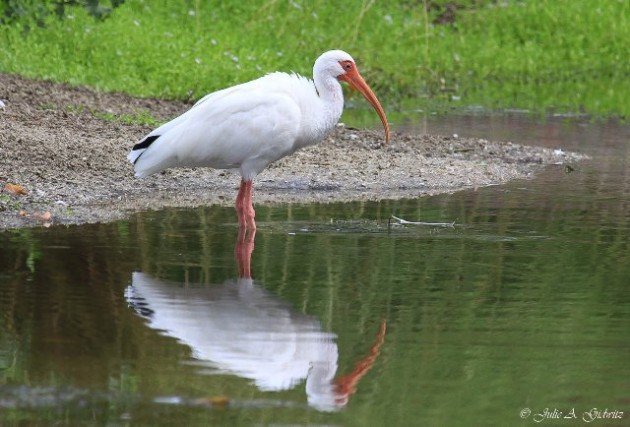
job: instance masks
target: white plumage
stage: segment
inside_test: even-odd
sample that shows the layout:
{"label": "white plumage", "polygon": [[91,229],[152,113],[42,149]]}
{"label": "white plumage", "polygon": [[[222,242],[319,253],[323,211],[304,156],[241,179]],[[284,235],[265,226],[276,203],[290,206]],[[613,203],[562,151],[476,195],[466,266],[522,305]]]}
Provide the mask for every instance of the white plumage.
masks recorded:
{"label": "white plumage", "polygon": [[332,130],[340,118],[343,108],[343,94],[339,80],[346,81],[359,90],[376,109],[386,129],[386,139],[389,140],[389,127],[383,110],[374,94],[358,72],[351,55],[339,50],[325,52],[316,60],[313,70],[313,81],[295,74],[276,72],[246,83],[212,93],[204,97],[185,113],[151,132],[134,146],[127,158],[133,163],[137,177],[145,177],[168,168],[177,167],[208,167],[224,169],[238,169],[242,177],[241,190],[237,199],[237,209],[242,226],[255,229],[254,214],[251,198],[251,180],[269,164],[305,146],[319,142]]}
{"label": "white plumage", "polygon": [[281,73],[273,73],[259,79],[207,95],[181,116],[161,126],[145,137],[159,136],[148,148],[132,151],[129,155],[129,160],[135,163],[136,176],[143,177],[170,167],[191,167],[208,166],[221,169],[239,169],[245,180],[252,179],[270,163],[324,136],[329,127],[326,123],[314,124],[303,123],[301,119],[315,108],[320,101],[311,82],[300,76]]}

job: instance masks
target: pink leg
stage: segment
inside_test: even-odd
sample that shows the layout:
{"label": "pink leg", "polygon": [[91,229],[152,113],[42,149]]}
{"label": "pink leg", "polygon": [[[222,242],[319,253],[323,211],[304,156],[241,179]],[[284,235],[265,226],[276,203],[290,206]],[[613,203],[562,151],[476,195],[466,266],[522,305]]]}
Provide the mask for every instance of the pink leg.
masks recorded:
{"label": "pink leg", "polygon": [[242,180],[239,191],[237,196],[235,205],[239,223],[239,232],[240,240],[244,242],[246,231],[255,233],[256,229],[255,218],[255,212],[253,207],[252,190],[253,184],[251,180],[248,181]]}
{"label": "pink leg", "polygon": [[247,181],[242,180],[239,192],[236,201],[236,209],[239,222],[239,230],[237,240],[235,247],[235,255],[239,269],[239,278],[251,278],[251,257],[254,247],[254,241],[256,232],[255,215],[252,199],[252,180]]}
{"label": "pink leg", "polygon": [[237,261],[239,273],[238,277],[247,279],[251,278],[251,258],[254,247],[255,230],[248,233],[243,229],[239,229],[239,235],[235,247],[235,257]]}
{"label": "pink leg", "polygon": [[244,212],[245,203],[246,195],[246,182],[242,179],[240,187],[236,200],[235,207],[239,223],[239,228],[243,230],[246,229],[246,224]]}
{"label": "pink leg", "polygon": [[246,182],[246,197],[244,205],[244,210],[246,226],[251,232],[256,232],[255,211],[253,207],[253,182],[250,180]]}

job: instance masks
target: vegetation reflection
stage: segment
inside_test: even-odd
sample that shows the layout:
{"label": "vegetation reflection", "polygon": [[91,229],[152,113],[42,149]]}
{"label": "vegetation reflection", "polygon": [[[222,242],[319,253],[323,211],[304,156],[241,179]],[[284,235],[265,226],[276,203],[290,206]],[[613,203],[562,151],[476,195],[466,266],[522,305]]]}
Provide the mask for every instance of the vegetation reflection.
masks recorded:
{"label": "vegetation reflection", "polygon": [[235,247],[239,278],[208,286],[160,280],[142,272],[133,272],[131,285],[126,289],[126,298],[137,313],[148,320],[148,325],[162,334],[174,338],[191,348],[195,366],[201,368],[202,373],[235,375],[250,380],[262,391],[279,391],[291,389],[304,380],[309,405],[324,411],[335,410],[346,405],[361,379],[373,367],[385,338],[386,324],[382,320],[376,339],[367,356],[363,357],[349,374],[334,379],[338,369],[338,348],[335,334],[323,331],[320,322],[312,316],[305,316],[252,280],[250,266],[256,232],[245,235],[241,227]]}

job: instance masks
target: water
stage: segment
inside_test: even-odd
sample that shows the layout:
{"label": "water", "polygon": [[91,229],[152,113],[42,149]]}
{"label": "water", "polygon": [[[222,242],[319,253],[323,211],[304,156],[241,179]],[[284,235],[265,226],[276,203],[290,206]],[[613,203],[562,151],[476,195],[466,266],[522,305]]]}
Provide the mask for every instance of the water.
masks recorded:
{"label": "water", "polygon": [[[583,123],[554,118],[543,123],[517,116],[433,118],[419,125],[422,129],[579,150],[593,157],[569,173],[562,167],[550,167],[533,180],[417,200],[259,208],[255,247],[237,243],[237,226],[232,208],[175,209],[138,214],[126,222],[12,231],[0,235],[0,422],[36,421],[63,423],[251,425],[257,424],[394,425],[514,425],[522,420],[572,424],[617,410],[624,412],[624,420],[595,418],[591,425],[627,425],[630,409],[630,194],[630,128],[614,123]],[[387,225],[391,213],[411,221],[457,222],[454,228]],[[250,266],[253,281],[240,276]]]}

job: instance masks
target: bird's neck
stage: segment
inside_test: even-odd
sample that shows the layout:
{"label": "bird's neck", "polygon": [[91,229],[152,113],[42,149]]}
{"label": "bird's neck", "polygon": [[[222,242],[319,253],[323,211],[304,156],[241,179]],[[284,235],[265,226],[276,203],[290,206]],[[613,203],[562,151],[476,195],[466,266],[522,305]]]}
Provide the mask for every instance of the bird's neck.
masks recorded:
{"label": "bird's neck", "polygon": [[306,146],[320,142],[332,131],[338,122],[342,114],[344,101],[342,89],[340,84],[336,78],[328,76],[323,78],[321,74],[314,70],[313,81],[302,80],[303,84],[307,82],[308,86],[302,86],[307,92],[309,96],[303,96],[297,100],[301,105],[303,116],[300,136],[293,145],[293,151]]}
{"label": "bird's neck", "polygon": [[331,129],[335,126],[342,114],[344,104],[343,93],[341,86],[337,79],[329,75],[321,75],[315,72],[314,79],[314,83],[322,103],[323,110],[322,111],[323,116],[321,118],[325,126]]}

